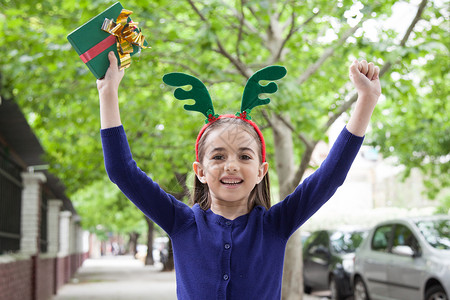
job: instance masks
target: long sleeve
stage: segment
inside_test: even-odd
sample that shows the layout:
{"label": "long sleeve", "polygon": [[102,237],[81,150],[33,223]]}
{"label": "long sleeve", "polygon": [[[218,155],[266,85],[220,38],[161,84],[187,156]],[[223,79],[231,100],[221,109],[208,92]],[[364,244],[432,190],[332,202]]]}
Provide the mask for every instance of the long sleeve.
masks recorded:
{"label": "long sleeve", "polygon": [[131,152],[123,126],[110,128],[101,130],[101,135],[106,171],[111,181],[116,184],[125,195],[147,216],[160,226],[170,235],[174,234],[194,221],[193,211],[185,204],[179,201],[172,196],[164,191],[148,176],[143,171],[139,169],[135,161],[133,160]]}
{"label": "long sleeve", "polygon": [[344,127],[327,157],[318,169],[298,186],[293,193],[289,195],[282,201],[273,206],[268,212],[268,221],[272,227],[286,239],[317,211],[320,207],[330,199],[336,191],[343,183],[352,164],[362,144],[364,138],[353,135]]}

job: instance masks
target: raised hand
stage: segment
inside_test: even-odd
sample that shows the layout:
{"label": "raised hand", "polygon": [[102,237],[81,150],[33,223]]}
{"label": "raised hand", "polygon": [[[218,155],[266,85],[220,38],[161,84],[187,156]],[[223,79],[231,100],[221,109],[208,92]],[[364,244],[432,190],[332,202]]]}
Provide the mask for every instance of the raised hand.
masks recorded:
{"label": "raised hand", "polygon": [[97,88],[99,93],[100,105],[101,128],[103,129],[107,128],[114,127],[121,125],[120,113],[119,109],[118,96],[118,91],[119,85],[124,75],[124,71],[119,69],[117,59],[112,51],[108,55],[110,65],[103,79],[97,79]]}
{"label": "raised hand", "polygon": [[353,112],[347,125],[348,130],[355,135],[360,136],[364,135],[368,126],[371,116],[381,94],[381,87],[379,77],[380,69],[372,63],[368,63],[364,60],[361,61],[355,60],[349,69],[349,76],[355,87],[358,93],[358,98]]}
{"label": "raised hand", "polygon": [[357,91],[359,96],[374,97],[378,98],[381,94],[381,87],[380,83],[379,76],[380,69],[371,62],[369,63],[365,60],[359,61],[355,60],[349,69],[349,76],[355,87]]}
{"label": "raised hand", "polygon": [[119,70],[118,62],[116,57],[111,50],[108,54],[108,58],[110,62],[110,65],[106,73],[104,78],[97,80],[97,88],[99,93],[110,92],[117,92],[120,83],[124,75],[124,70]]}

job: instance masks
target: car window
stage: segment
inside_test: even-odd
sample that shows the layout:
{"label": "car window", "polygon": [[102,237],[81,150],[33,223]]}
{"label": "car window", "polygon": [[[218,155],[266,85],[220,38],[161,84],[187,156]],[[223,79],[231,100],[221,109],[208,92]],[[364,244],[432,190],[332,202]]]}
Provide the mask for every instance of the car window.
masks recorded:
{"label": "car window", "polygon": [[316,244],[323,247],[328,248],[329,242],[328,233],[324,231],[318,235],[318,236],[316,240]]}
{"label": "car window", "polygon": [[324,250],[328,249],[328,244],[329,244],[328,240],[328,236],[327,232],[323,231],[321,231],[307,239],[309,242],[307,246],[308,252],[309,254],[313,255],[318,254],[315,252],[319,249],[324,249]]}
{"label": "car window", "polygon": [[450,220],[428,220],[426,221],[420,221],[416,223],[417,226],[422,234],[426,240],[431,246],[435,248],[440,249],[450,250]]}
{"label": "car window", "polygon": [[317,236],[318,236],[319,232],[314,232],[306,239],[303,247],[306,249],[310,248],[310,247],[313,243]]}
{"label": "car window", "polygon": [[420,251],[420,247],[418,242],[416,238],[412,232],[409,228],[403,225],[399,224],[398,223],[395,227],[393,239],[393,247],[400,246],[409,246],[414,252],[419,253]]}
{"label": "car window", "polygon": [[371,244],[372,249],[376,251],[378,251],[387,252],[388,250],[389,241],[391,237],[392,231],[392,225],[385,225],[377,228],[374,233]]}
{"label": "car window", "polygon": [[337,231],[332,234],[330,238],[333,251],[339,253],[354,253],[359,246],[366,235],[366,232],[361,232],[357,231],[353,232]]}

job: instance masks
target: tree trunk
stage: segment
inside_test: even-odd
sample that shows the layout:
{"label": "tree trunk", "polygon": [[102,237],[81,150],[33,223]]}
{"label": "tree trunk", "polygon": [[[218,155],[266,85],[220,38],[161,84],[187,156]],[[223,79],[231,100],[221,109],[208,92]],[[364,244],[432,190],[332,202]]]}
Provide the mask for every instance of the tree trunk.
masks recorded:
{"label": "tree trunk", "polygon": [[174,261],[173,254],[172,243],[170,239],[169,238],[168,250],[168,254],[167,252],[168,257],[167,258],[163,264],[163,271],[173,271],[174,269]]}
{"label": "tree trunk", "polygon": [[154,264],[154,260],[152,252],[153,252],[153,238],[154,224],[149,218],[145,217],[148,227],[147,236],[147,253],[145,261],[145,265],[152,265]]}
{"label": "tree trunk", "polygon": [[129,237],[128,250],[130,254],[134,257],[136,255],[137,251],[137,242],[139,235],[137,232],[131,232],[130,234],[129,232]]}
{"label": "tree trunk", "polygon": [[[279,180],[280,195],[280,200],[284,199],[286,196],[292,192],[292,190],[288,190],[295,173],[294,150],[292,131],[277,117],[274,114],[270,119],[270,121],[273,132],[275,148],[275,156],[276,170]],[[284,118],[289,120],[288,115]]]}
{"label": "tree trunk", "polygon": [[298,229],[290,238],[287,244],[285,255],[285,259],[283,273],[282,300],[299,300],[303,299],[303,273],[302,250],[302,246],[301,233]]}
{"label": "tree trunk", "polygon": [[[270,120],[274,135],[275,152],[276,169],[279,180],[280,191],[279,196],[282,201],[288,194],[292,193],[292,182],[295,176],[294,149],[292,131],[280,119],[275,116]],[[283,272],[282,300],[301,300],[303,295],[302,251],[300,231],[296,231],[289,240],[287,246],[285,254],[285,260]]]}

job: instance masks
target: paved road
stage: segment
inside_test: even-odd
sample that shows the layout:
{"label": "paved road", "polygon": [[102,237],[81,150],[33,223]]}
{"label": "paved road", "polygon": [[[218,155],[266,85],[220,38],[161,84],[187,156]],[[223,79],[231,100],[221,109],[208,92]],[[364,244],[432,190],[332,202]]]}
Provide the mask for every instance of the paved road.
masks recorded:
{"label": "paved road", "polygon": [[[141,261],[135,260],[129,256],[113,256],[96,259],[89,259],[85,261],[83,265],[75,275],[71,282],[65,285],[58,291],[58,295],[54,296],[51,300],[160,300],[176,300],[175,272],[160,272],[160,266],[144,266]],[[306,295],[303,300],[314,300],[323,299],[319,297]]]}

